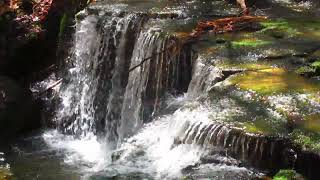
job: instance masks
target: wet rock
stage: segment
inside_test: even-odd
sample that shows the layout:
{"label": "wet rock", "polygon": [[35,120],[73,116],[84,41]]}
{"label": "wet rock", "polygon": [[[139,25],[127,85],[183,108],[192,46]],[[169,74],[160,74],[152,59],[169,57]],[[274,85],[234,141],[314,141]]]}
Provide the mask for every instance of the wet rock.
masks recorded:
{"label": "wet rock", "polygon": [[3,138],[16,135],[21,132],[39,127],[40,123],[40,115],[39,110],[34,102],[30,92],[28,90],[24,89],[18,85],[15,81],[7,77],[0,76],[0,134],[1,138]]}
{"label": "wet rock", "polygon": [[120,159],[123,152],[121,151],[117,151],[113,153],[112,152],[111,158],[112,162],[114,162]]}

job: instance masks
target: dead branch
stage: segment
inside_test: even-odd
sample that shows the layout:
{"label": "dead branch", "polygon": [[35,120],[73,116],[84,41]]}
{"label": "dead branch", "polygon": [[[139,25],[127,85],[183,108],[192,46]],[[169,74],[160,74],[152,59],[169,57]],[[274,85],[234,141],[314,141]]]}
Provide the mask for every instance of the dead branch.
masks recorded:
{"label": "dead branch", "polygon": [[38,96],[44,95],[43,94],[57,86],[61,83],[62,83],[63,78],[62,80],[62,78],[60,79],[49,86],[44,90],[38,93]]}
{"label": "dead branch", "polygon": [[198,24],[191,34],[189,35],[192,37],[197,37],[204,33],[205,32],[212,32],[217,34],[220,33],[233,32],[242,30],[252,26],[252,23],[256,23],[263,20],[267,19],[267,17],[263,16],[243,16],[239,17],[233,17],[218,19],[217,20],[200,22]]}

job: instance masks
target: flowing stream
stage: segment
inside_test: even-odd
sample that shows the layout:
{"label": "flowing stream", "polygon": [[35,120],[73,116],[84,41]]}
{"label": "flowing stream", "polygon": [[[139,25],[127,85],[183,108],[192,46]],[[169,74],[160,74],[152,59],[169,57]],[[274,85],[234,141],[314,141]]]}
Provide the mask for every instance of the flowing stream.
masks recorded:
{"label": "flowing stream", "polygon": [[[26,147],[19,145],[13,147],[18,155],[13,162],[20,164],[32,161],[27,167],[21,167],[11,164],[16,176],[23,179],[32,179],[35,175],[40,179],[51,179],[55,178],[64,179],[103,179],[107,178],[132,179],[179,179],[184,177],[195,178],[234,179],[246,179],[258,176],[259,172],[241,167],[240,162],[228,156],[220,149],[207,148],[196,144],[179,144],[177,137],[189,130],[185,128],[191,123],[198,122],[209,123],[209,110],[195,102],[196,95],[188,90],[197,56],[190,46],[182,44],[175,37],[163,32],[161,28],[152,25],[150,17],[142,14],[120,14],[115,12],[110,15],[88,15],[77,23],[74,38],[74,46],[71,53],[71,58],[67,60],[64,81],[57,91],[57,96],[60,100],[54,119],[57,129],[45,131],[41,134],[22,140],[17,144],[37,144],[36,146]],[[196,85],[198,80],[194,78]],[[41,168],[36,166],[42,164]]]}
{"label": "flowing stream", "polygon": [[[273,53],[272,47],[260,53],[258,47],[247,54],[239,51],[239,58],[232,54],[237,52],[237,48],[231,54],[230,45],[214,37],[214,43],[208,36],[206,41],[200,41],[196,50],[192,43],[183,41],[183,29],[188,29],[189,24],[195,24],[189,14],[201,16],[208,9],[214,13],[228,16],[235,11],[231,8],[226,14],[224,5],[220,2],[212,2],[209,7],[203,2],[191,9],[192,5],[166,8],[161,12],[145,13],[136,6],[118,3],[108,3],[92,6],[78,15],[69,56],[61,63],[63,68],[59,74],[63,79],[61,85],[54,88],[53,96],[48,104],[56,104],[53,118],[48,120],[55,128],[35,132],[28,137],[20,139],[11,144],[3,159],[0,151],[0,165],[9,166],[15,177],[26,180],[37,179],[63,180],[78,179],[92,180],[117,179],[255,179],[270,173],[264,169],[280,169],[293,168],[299,160],[296,150],[282,138],[264,135],[256,128],[254,133],[242,131],[247,128],[238,128],[236,121],[226,121],[232,118],[241,123],[245,119],[242,125],[259,125],[260,119],[275,121],[280,128],[285,120],[278,112],[265,104],[252,102],[251,91],[241,91],[237,88],[229,88],[224,80],[243,70],[222,70],[214,66],[215,58],[225,61],[225,55],[236,60],[247,59],[254,61],[265,53]],[[52,76],[42,83],[43,87],[50,84]],[[204,56],[213,52],[220,52],[209,58]],[[143,2],[144,6],[152,8],[154,4]],[[214,44],[218,47],[208,47],[200,43]],[[172,31],[179,31],[175,35],[170,30],[172,24],[176,24]],[[225,49],[219,49],[221,43],[227,44]],[[205,53],[196,51],[201,48],[205,48]],[[268,126],[267,122],[263,121],[263,128]],[[279,130],[281,136],[288,132]],[[277,72],[276,76],[281,76],[282,71]],[[162,7],[161,1],[156,5]],[[133,5],[140,2],[132,1]],[[233,46],[237,47],[236,40]],[[231,38],[226,34],[226,39]],[[196,9],[202,7],[202,11]]]}

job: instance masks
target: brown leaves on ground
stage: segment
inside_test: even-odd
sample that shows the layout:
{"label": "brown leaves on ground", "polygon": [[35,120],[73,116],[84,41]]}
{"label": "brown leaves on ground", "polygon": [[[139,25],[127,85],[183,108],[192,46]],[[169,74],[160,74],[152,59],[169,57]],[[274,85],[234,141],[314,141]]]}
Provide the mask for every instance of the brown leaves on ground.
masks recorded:
{"label": "brown leaves on ground", "polygon": [[239,31],[252,28],[253,24],[266,19],[266,17],[264,16],[243,16],[239,17],[231,17],[219,19],[211,21],[203,21],[198,23],[196,27],[190,35],[192,37],[198,37],[202,34],[206,32],[218,33],[222,33]]}

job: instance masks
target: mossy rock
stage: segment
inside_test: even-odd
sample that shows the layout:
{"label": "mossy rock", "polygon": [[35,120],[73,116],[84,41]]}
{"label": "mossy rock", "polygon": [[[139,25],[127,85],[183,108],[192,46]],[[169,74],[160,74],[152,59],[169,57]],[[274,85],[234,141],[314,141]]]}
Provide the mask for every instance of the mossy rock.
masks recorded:
{"label": "mossy rock", "polygon": [[301,129],[295,129],[290,135],[294,143],[300,146],[303,150],[315,152],[320,152],[320,134],[312,132],[306,132],[305,130]]}
{"label": "mossy rock", "polygon": [[218,65],[219,67],[225,69],[223,68],[230,69],[235,69],[252,70],[260,70],[270,68],[270,64],[262,62],[263,63],[259,63],[259,64],[254,62],[250,63],[240,63],[228,62],[224,62]]}
{"label": "mossy rock", "polygon": [[231,82],[240,88],[246,90],[252,90],[258,93],[268,95],[272,94],[287,93],[293,92],[298,93],[305,93],[318,92],[320,85],[319,83],[311,81],[296,74],[296,73],[288,71],[286,69],[275,67],[271,67],[265,69],[251,70],[234,77],[231,80]]}
{"label": "mossy rock", "polygon": [[295,72],[301,75],[311,76],[315,73],[315,69],[309,66],[301,66],[303,67],[299,67]]}
{"label": "mossy rock", "polygon": [[288,21],[283,19],[278,19],[274,20],[270,20],[263,22],[261,22],[261,24],[264,28],[260,31],[264,33],[268,33],[272,36],[276,34],[281,34],[281,37],[288,36],[292,36],[297,35],[298,31],[292,27],[290,25]]}
{"label": "mossy rock", "polygon": [[285,170],[280,170],[273,178],[273,180],[303,180],[304,178],[299,174],[295,171],[293,170],[287,169]]}
{"label": "mossy rock", "polygon": [[224,112],[212,110],[212,120],[217,120],[222,121],[237,128],[242,129],[245,133],[255,134],[275,136],[285,136],[289,133],[286,126],[287,122],[286,118],[282,116],[271,107],[267,102],[264,96],[257,94],[253,92],[236,89],[233,85],[226,81],[224,83],[213,87],[209,93],[210,101],[213,107],[218,105],[218,107],[223,106],[224,108]]}
{"label": "mossy rock", "polygon": [[233,47],[239,48],[240,47],[249,47],[254,48],[262,46],[271,44],[272,42],[270,41],[262,40],[254,38],[248,38],[250,39],[246,39],[235,41],[232,42]]}
{"label": "mossy rock", "polygon": [[320,37],[320,32],[319,34],[320,26],[320,21],[315,20],[303,19],[273,19],[262,22],[261,23],[262,27],[265,27],[259,32],[264,33],[266,33],[276,38],[293,37],[297,37],[299,36],[310,39],[315,39],[313,38],[319,39]]}
{"label": "mossy rock", "polygon": [[309,65],[303,66],[297,69],[295,72],[299,74],[309,76],[307,77],[316,76],[320,75],[320,60],[316,60],[318,61],[315,61]]}
{"label": "mossy rock", "polygon": [[311,68],[312,66],[314,68],[316,73],[319,74],[320,74],[320,60],[318,60],[314,62],[311,64]]}
{"label": "mossy rock", "polygon": [[272,124],[266,120],[257,120],[253,122],[249,122],[243,123],[243,128],[245,132],[250,133],[257,134],[270,135],[274,134],[274,132]]}

